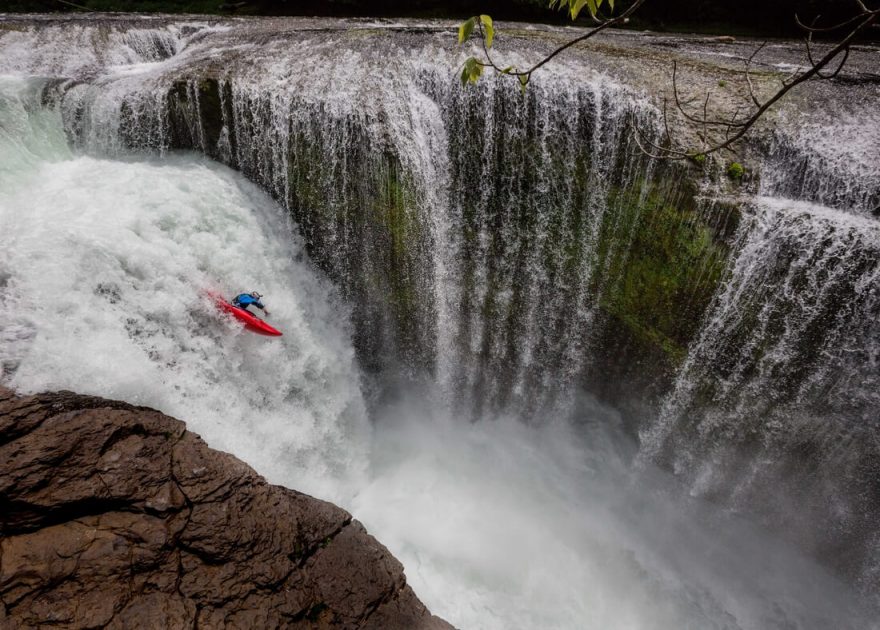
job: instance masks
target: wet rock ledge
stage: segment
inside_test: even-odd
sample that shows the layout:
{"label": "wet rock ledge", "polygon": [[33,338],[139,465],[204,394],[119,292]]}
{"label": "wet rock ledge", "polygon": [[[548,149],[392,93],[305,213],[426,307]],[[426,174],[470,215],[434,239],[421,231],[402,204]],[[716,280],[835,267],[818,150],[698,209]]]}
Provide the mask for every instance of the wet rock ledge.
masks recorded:
{"label": "wet rock ledge", "polygon": [[150,409],[67,392],[21,397],[0,387],[0,627],[131,628],[308,628],[451,629],[447,623],[431,615],[406,583],[401,564],[348,513],[333,505],[267,482],[234,456],[213,450],[177,420]]}

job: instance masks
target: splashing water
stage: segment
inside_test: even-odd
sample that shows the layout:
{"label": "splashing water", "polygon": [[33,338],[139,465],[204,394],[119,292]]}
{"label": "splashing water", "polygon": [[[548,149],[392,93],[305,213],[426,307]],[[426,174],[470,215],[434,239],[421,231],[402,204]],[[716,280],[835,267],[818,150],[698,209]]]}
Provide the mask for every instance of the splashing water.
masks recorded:
{"label": "splashing water", "polygon": [[[432,611],[466,628],[876,628],[848,587],[765,531],[686,498],[652,464],[673,441],[673,465],[698,494],[715,498],[729,481],[716,440],[744,424],[759,436],[824,435],[836,442],[823,480],[831,493],[841,486],[839,454],[878,433],[857,427],[878,405],[857,375],[877,338],[872,290],[875,223],[840,219],[834,211],[762,201],[741,225],[733,269],[658,421],[644,433],[643,470],[629,469],[635,446],[617,432],[624,419],[574,395],[578,374],[593,358],[583,329],[593,322],[600,293],[583,291],[584,283],[613,284],[612,266],[597,254],[597,235],[608,222],[633,230],[609,201],[613,195],[643,196],[650,170],[625,147],[627,117],[648,115],[632,93],[601,75],[564,67],[545,84],[537,79],[524,101],[484,82],[477,94],[461,95],[445,73],[456,57],[435,43],[412,45],[405,33],[390,45],[354,44],[357,34],[327,34],[323,22],[288,39],[255,21],[233,26],[211,22],[89,23],[1,33],[4,72],[61,77],[57,83],[11,80],[0,86],[0,219],[5,247],[0,253],[0,361],[3,381],[25,391],[64,387],[153,406],[184,419],[212,445],[240,456],[272,480],[342,503],[404,562],[409,579]],[[262,290],[284,337],[270,342],[247,334],[216,315],[200,290]],[[355,352],[363,365],[395,358],[435,373],[434,383],[374,406],[368,423]],[[821,401],[830,381],[830,407],[854,421],[841,427],[818,415],[788,425],[789,416],[749,416],[764,389],[783,396],[779,409]],[[489,410],[458,414],[449,393],[463,389],[530,404],[538,428]],[[846,178],[791,193],[844,205],[872,194],[869,172],[854,185]],[[700,378],[724,393],[719,413],[688,415]],[[297,222],[240,175],[192,154],[168,153],[179,145],[196,149],[239,169],[289,209]],[[558,388],[570,396],[575,425],[545,408]],[[781,167],[765,190],[775,195],[794,186]],[[742,320],[743,295],[753,296],[756,327]],[[572,187],[562,164],[580,164],[581,188]],[[780,452],[769,447],[738,468],[767,461]],[[780,250],[796,265],[765,270]],[[379,72],[388,54],[400,61],[400,73]],[[826,308],[848,296],[859,298],[835,316]],[[524,171],[533,174],[526,190],[512,187]],[[693,449],[687,442],[687,422],[699,426]],[[752,505],[748,480],[734,496]],[[591,253],[574,263],[559,251]],[[220,58],[231,75],[216,80]],[[804,507],[792,499],[783,509],[796,513]],[[796,368],[788,357],[809,352]],[[750,351],[773,350],[755,361]],[[628,240],[613,242],[626,255]],[[816,336],[816,322],[831,324]]]}
{"label": "splashing water", "polygon": [[[509,417],[464,423],[443,409],[442,395],[407,396],[376,409],[374,428],[368,427],[345,316],[331,285],[310,266],[280,209],[259,190],[226,168],[184,153],[157,159],[109,160],[71,154],[60,131],[60,116],[35,103],[33,86],[19,81],[2,85],[4,162],[0,171],[0,216],[6,241],[0,259],[3,380],[24,391],[65,388],[146,404],[183,418],[213,446],[234,452],[273,480],[336,500],[348,507],[403,560],[411,583],[433,611],[463,628],[659,628],[869,627],[851,593],[815,564],[745,523],[732,525],[703,506],[683,504],[662,476],[635,477],[625,464],[633,448],[612,429],[620,421],[588,400],[578,414],[589,423],[575,427],[558,420],[533,429]],[[250,335],[217,314],[199,292],[205,288],[262,290],[285,337],[270,340]]]}
{"label": "splashing water", "polygon": [[809,203],[761,197],[753,215],[741,227],[741,243],[729,276],[656,421],[642,431],[642,460],[664,461],[701,497],[729,496],[736,509],[759,509],[771,526],[784,529],[808,547],[834,549],[846,538],[862,541],[864,554],[849,558],[838,549],[836,561],[865,576],[877,574],[878,543],[875,520],[865,508],[876,489],[870,462],[880,457],[876,436],[880,430],[880,274],[880,222]]}
{"label": "splashing water", "polygon": [[[26,95],[3,93],[3,163],[0,172],[0,203],[5,247],[0,255],[2,286],[2,362],[5,380],[25,391],[65,388],[155,406],[184,419],[215,447],[234,451],[247,460],[267,462],[262,472],[274,480],[328,496],[327,479],[359,474],[364,464],[363,444],[368,430],[344,314],[326,281],[303,260],[300,242],[263,192],[215,163],[183,155],[160,161],[123,162],[70,156],[56,117],[54,130],[46,121],[54,116],[36,108]],[[243,332],[217,314],[203,291],[219,290],[228,295],[258,289],[269,297],[273,316],[284,322],[284,337],[272,344]]]}

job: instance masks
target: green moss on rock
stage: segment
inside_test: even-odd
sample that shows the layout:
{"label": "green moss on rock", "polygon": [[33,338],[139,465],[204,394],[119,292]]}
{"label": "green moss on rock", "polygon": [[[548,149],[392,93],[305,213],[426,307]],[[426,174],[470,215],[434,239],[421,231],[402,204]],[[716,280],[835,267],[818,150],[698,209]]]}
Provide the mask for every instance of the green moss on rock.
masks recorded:
{"label": "green moss on rock", "polygon": [[[728,254],[728,247],[710,220],[684,200],[655,187],[644,197],[637,190],[615,191],[610,204],[615,209],[606,216],[600,239],[600,255],[605,259],[606,279],[598,302],[603,311],[617,320],[640,342],[660,349],[674,365],[680,363],[721,280]],[[618,243],[629,243],[625,248]]]}
{"label": "green moss on rock", "polygon": [[600,232],[593,283],[599,312],[592,335],[593,360],[584,378],[583,386],[605,402],[621,410],[628,430],[636,432],[642,419],[655,412],[658,401],[666,393],[722,282],[729,259],[731,239],[739,219],[739,209],[733,205],[706,205],[698,200],[693,181],[666,173],[650,184],[636,182],[631,188],[613,190]]}
{"label": "green moss on rock", "polygon": [[231,88],[228,82],[208,77],[202,77],[196,79],[176,81],[172,86],[168,94],[171,146],[175,148],[201,149],[210,157],[226,162],[230,161],[231,155],[224,155],[221,140],[224,136],[224,128],[227,133],[226,141],[229,145],[228,149],[233,156],[235,152],[235,139],[231,128],[227,127],[226,121],[231,120]]}
{"label": "green moss on rock", "polygon": [[738,181],[742,180],[745,170],[742,164],[737,162],[732,162],[727,169],[727,175],[732,179]]}
{"label": "green moss on rock", "polygon": [[[345,161],[330,159],[335,148],[324,144],[324,135],[319,129],[311,130],[302,128],[291,135],[287,179],[289,183],[287,203],[305,238],[310,256],[334,281],[354,308],[355,344],[367,370],[380,369],[388,357],[402,358],[407,366],[427,365],[433,360],[432,341],[434,335],[430,313],[433,307],[431,286],[430,235],[421,212],[416,188],[396,156],[389,152],[359,152],[369,143],[353,140],[350,146],[354,148]],[[359,126],[351,125],[350,134],[361,134]]]}

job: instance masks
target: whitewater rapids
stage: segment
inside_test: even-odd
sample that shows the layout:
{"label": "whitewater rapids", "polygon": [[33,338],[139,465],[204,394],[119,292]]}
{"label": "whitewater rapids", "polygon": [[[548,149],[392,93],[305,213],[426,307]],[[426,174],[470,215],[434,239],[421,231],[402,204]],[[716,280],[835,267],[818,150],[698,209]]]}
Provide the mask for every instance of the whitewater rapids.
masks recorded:
{"label": "whitewater rapids", "polygon": [[[214,448],[231,451],[273,481],[337,502],[349,510],[402,561],[414,590],[432,611],[461,628],[508,629],[859,628],[875,627],[851,589],[764,531],[680,496],[659,472],[631,472],[632,445],[614,430],[620,419],[584,398],[574,419],[551,418],[539,429],[503,417],[467,422],[453,416],[433,387],[390,397],[370,409],[351,343],[347,307],[328,280],[313,267],[284,211],[244,177],[205,158],[186,153],[157,158],[104,159],[71,153],[57,112],[38,106],[36,83],[6,77],[0,84],[0,379],[23,393],[64,388],[150,406],[183,419]],[[278,340],[251,335],[217,313],[202,294],[208,288],[232,294],[256,288],[265,294],[273,323],[286,333]]]}

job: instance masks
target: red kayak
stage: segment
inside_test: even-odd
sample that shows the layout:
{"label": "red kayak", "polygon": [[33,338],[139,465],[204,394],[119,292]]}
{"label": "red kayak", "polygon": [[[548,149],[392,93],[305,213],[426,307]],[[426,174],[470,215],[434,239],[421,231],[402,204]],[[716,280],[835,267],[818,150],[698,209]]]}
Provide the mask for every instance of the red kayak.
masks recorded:
{"label": "red kayak", "polygon": [[258,334],[269,336],[281,336],[282,333],[264,321],[247,311],[235,306],[218,294],[213,293],[209,293],[210,297],[214,300],[217,306],[222,310],[230,314],[244,324],[245,328]]}

